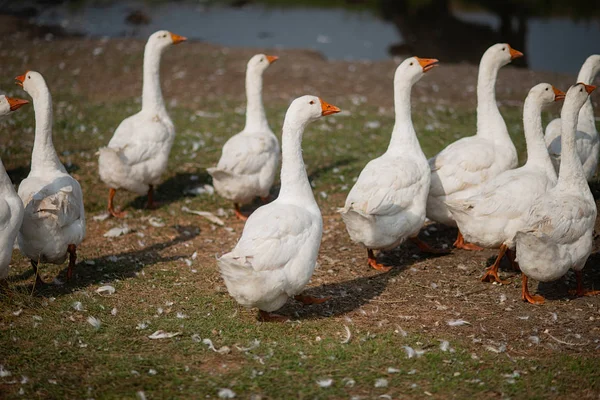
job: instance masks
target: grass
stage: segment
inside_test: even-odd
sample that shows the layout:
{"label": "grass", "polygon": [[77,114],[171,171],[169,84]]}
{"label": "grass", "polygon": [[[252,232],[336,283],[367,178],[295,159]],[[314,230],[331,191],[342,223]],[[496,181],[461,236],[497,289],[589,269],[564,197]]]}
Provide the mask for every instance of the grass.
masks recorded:
{"label": "grass", "polygon": [[[268,324],[256,322],[254,311],[242,310],[228,295],[216,270],[214,255],[231,249],[240,233],[243,225],[228,216],[228,231],[181,211],[181,207],[217,212],[220,207],[230,213],[230,204],[216,196],[184,197],[184,188],[211,182],[204,169],[217,161],[223,141],[242,128],[244,116],[233,111],[243,104],[226,96],[204,101],[202,111],[219,114],[217,118],[195,116],[196,110],[184,105],[169,108],[178,133],[158,199],[165,205],[153,213],[143,209],[144,198],[120,191],[116,200],[130,213],[126,222],[135,233],[108,240],[101,235],[122,221],[94,221],[91,217],[104,211],[106,190],[97,175],[97,149],[107,143],[119,121],[139,108],[137,100],[95,101],[67,89],[54,91],[54,143],[63,161],[82,184],[88,216],[88,237],[78,250],[80,261],[73,282],[33,292],[29,263],[16,250],[10,272],[13,296],[0,298],[0,364],[12,374],[0,378],[0,398],[134,398],[141,390],[147,398],[216,398],[223,387],[231,389],[241,398],[346,398],[351,396],[409,398],[488,398],[492,396],[524,398],[591,397],[600,390],[596,354],[573,351],[553,352],[528,350],[495,353],[475,344],[479,334],[465,335],[463,328],[430,329],[437,324],[432,316],[431,326],[419,325],[407,320],[375,311],[376,303],[351,305],[346,312],[319,306],[306,307],[286,306],[287,312],[298,317],[298,323]],[[327,117],[311,125],[304,139],[304,155],[318,201],[327,221],[335,220],[334,212],[364,165],[387,148],[394,115],[371,105],[356,106],[337,103],[351,115]],[[414,102],[413,119],[424,151],[429,157],[456,138],[474,130],[475,120],[471,109]],[[26,177],[33,138],[33,112],[30,106],[0,121],[3,144],[0,155],[15,183]],[[519,106],[501,108],[523,160],[524,146]],[[321,253],[331,258],[340,256],[340,246],[349,246],[344,230],[326,232],[329,240]],[[267,112],[274,132],[280,131],[286,104],[281,101],[269,105]],[[338,282],[328,270],[333,263],[323,259],[311,286]],[[43,266],[44,277],[64,279],[66,266]],[[158,330],[180,334],[172,338],[152,340],[147,337]],[[345,257],[342,268],[362,274],[357,262]],[[106,283],[117,288],[114,295],[99,295],[95,290]],[[405,346],[426,352],[420,357],[408,358]],[[222,353],[213,351],[201,340],[209,338],[217,349],[230,348]],[[152,215],[166,224],[155,228],[147,221]],[[102,322],[98,330],[86,321],[91,315]],[[440,340],[448,340],[453,352],[440,350]],[[366,278],[365,289],[375,285],[377,276]],[[402,302],[403,293],[395,290],[391,298]],[[317,382],[333,379],[329,387],[320,387]],[[346,325],[351,332],[350,342],[341,343],[346,337]],[[385,279],[402,281],[402,275]],[[75,302],[81,302],[81,311],[74,308]],[[418,313],[434,313],[428,307]]]}

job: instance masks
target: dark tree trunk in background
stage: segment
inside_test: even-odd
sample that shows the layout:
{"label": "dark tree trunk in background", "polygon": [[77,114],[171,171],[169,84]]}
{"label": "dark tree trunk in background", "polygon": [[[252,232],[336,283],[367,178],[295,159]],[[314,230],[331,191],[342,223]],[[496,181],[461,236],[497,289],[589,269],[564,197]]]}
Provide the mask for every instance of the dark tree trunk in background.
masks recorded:
{"label": "dark tree trunk in background", "polygon": [[[464,62],[478,64],[482,55],[489,46],[499,42],[506,42],[516,49],[526,54],[527,11],[514,5],[509,1],[491,1],[495,6],[487,8],[490,12],[500,17],[501,23],[498,32],[488,26],[470,22],[461,21],[452,14],[449,0],[435,0],[419,6],[410,6],[408,0],[380,0],[380,8],[382,16],[394,24],[404,39],[402,44],[392,46],[389,51],[394,55],[416,55],[422,57],[434,57],[443,62],[459,63]],[[526,67],[527,63],[525,58],[515,61],[515,65]],[[513,20],[518,21],[513,28]]]}

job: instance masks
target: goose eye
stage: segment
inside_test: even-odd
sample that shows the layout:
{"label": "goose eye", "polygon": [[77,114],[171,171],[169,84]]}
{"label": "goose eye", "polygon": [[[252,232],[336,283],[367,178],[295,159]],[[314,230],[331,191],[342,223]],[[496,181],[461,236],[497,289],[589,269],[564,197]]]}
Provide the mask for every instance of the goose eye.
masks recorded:
{"label": "goose eye", "polygon": [[311,105],[313,105],[315,102],[311,100],[309,103]]}
{"label": "goose eye", "polygon": [[28,79],[31,79],[31,76],[28,76]]}
{"label": "goose eye", "polygon": [[415,62],[410,62],[409,66],[410,65],[411,67],[414,63]]}
{"label": "goose eye", "polygon": [[502,51],[505,51],[506,48],[504,47],[503,46]]}
{"label": "goose eye", "polygon": [[580,89],[580,92],[583,92],[583,89]]}
{"label": "goose eye", "polygon": [[544,90],[548,91],[550,89],[547,88]]}
{"label": "goose eye", "polygon": [[264,60],[264,58],[260,58],[262,59],[259,61],[263,62]]}

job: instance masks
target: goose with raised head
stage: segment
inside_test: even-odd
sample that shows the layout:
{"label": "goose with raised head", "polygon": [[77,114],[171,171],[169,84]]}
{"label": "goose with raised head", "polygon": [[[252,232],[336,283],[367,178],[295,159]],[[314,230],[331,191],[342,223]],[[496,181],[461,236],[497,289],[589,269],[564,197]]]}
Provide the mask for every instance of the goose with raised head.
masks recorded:
{"label": "goose with raised head", "polygon": [[[516,167],[518,162],[516,149],[510,137],[504,120],[498,109],[495,92],[497,76],[500,68],[523,54],[504,42],[492,46],[483,54],[479,67],[477,86],[477,128],[476,135],[462,138],[454,142],[429,160],[431,171],[431,186],[427,202],[427,218],[449,226],[457,226],[446,203],[451,200],[468,197],[474,194],[477,186],[502,172]],[[454,247],[470,250],[482,249],[474,244],[465,243],[460,229]]]}
{"label": "goose with raised head", "polygon": [[545,301],[542,296],[530,294],[528,290],[528,277],[544,282],[552,281],[561,277],[571,268],[575,271],[577,280],[577,295],[598,294],[600,291],[590,292],[584,290],[582,271],[592,250],[593,242],[593,231],[597,213],[595,201],[587,182],[576,145],[576,131],[578,115],[582,107],[595,87],[579,82],[568,90],[561,113],[562,136],[562,149],[560,170],[556,186],[538,199],[528,212],[526,225],[528,228],[518,232],[515,237],[516,257],[522,272],[522,299],[532,304],[541,304]]}
{"label": "goose with raised head", "polygon": [[[22,202],[20,198],[17,194],[1,160],[0,161],[0,261],[0,287],[6,287],[9,269],[9,265],[12,257],[14,243],[22,222],[24,211]],[[26,100],[11,98],[4,95],[0,95],[0,116],[5,116],[28,103]]]}
{"label": "goose with raised head", "polygon": [[276,61],[279,57],[257,54],[250,59],[247,65],[246,76],[246,95],[247,99],[246,116],[246,123],[243,130],[229,139],[223,147],[221,157],[216,167],[206,170],[213,178],[213,184],[218,194],[227,199],[233,201],[236,216],[244,221],[248,218],[240,211],[240,205],[251,201],[258,196],[266,200],[276,175],[280,160],[280,148],[278,140],[271,130],[267,121],[262,99],[262,75],[269,65]]}
{"label": "goose with raised head", "polygon": [[276,200],[259,208],[249,216],[240,239],[232,251],[218,258],[218,265],[230,295],[240,304],[250,308],[255,307],[259,309],[261,320],[281,320],[286,318],[271,313],[283,306],[290,296],[306,304],[320,303],[324,300],[300,294],[314,272],[322,235],[322,217],[311,188],[303,161],[301,143],[304,131],[307,124],[323,116],[339,112],[339,108],[331,105],[314,96],[302,96],[293,101],[288,109],[283,123],[282,147],[281,190]]}
{"label": "goose with raised head", "polygon": [[446,203],[466,241],[487,248],[499,248],[499,253],[494,264],[488,268],[482,280],[503,283],[498,274],[498,267],[505,252],[514,261],[514,237],[517,231],[524,229],[528,212],[532,205],[541,196],[556,185],[557,177],[545,144],[541,114],[543,107],[560,100],[564,99],[565,94],[548,83],[542,83],[533,87],[529,92],[524,103],[523,116],[524,131],[527,148],[527,162],[522,167],[506,171],[479,186],[475,195],[465,199],[450,200]]}
{"label": "goose with raised head", "polygon": [[[576,142],[577,152],[580,158],[587,181],[590,182],[593,178],[597,169],[600,153],[600,140],[597,129],[591,97],[590,96],[579,112],[576,136]],[[561,119],[557,118],[550,122],[546,129],[545,141],[552,158],[555,167],[558,174],[560,165],[561,145]],[[596,76],[600,73],[600,55],[591,55],[586,60],[582,66],[578,75],[576,82],[580,82],[588,85],[592,85]]]}
{"label": "goose with raised head", "polygon": [[35,136],[31,161],[31,171],[18,187],[18,194],[24,205],[24,217],[17,239],[20,251],[29,259],[35,271],[38,282],[42,283],[38,273],[38,263],[62,264],[69,255],[67,278],[71,279],[76,261],[76,249],[85,237],[86,225],[82,191],[78,181],[69,175],[57,155],[52,138],[53,115],[51,94],[42,75],[34,71],[29,71],[16,78],[17,82],[32,97],[35,116]]}
{"label": "goose with raised head", "polygon": [[421,79],[425,73],[437,65],[439,60],[411,57],[402,62],[396,69],[394,80],[395,123],[388,148],[384,154],[368,163],[362,171],[347,197],[344,207],[339,210],[351,239],[367,248],[368,265],[380,271],[388,271],[392,268],[378,263],[372,250],[382,250],[394,248],[410,237],[424,251],[435,251],[416,237],[425,221],[425,208],[430,185],[430,170],[425,156],[422,151],[412,123],[411,110],[411,93],[413,85]]}
{"label": "goose with raised head", "polygon": [[169,155],[175,136],[174,125],[167,112],[162,94],[159,75],[161,55],[169,46],[186,41],[184,37],[163,30],[154,33],[150,36],[145,47],[144,57],[142,107],[141,111],[123,120],[117,128],[107,147],[99,149],[99,172],[101,180],[109,186],[108,212],[115,217],[123,217],[125,213],[114,209],[113,200],[117,190],[123,188],[141,195],[148,193],[147,208],[157,207],[154,201],[154,190],[167,166]]}

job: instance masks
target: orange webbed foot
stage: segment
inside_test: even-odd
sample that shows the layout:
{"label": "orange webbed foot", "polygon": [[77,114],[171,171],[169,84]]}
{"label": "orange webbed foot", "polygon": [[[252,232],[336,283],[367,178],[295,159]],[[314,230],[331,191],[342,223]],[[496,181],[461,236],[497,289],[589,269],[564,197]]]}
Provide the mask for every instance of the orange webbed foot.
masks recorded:
{"label": "orange webbed foot", "polygon": [[236,217],[242,221],[246,221],[248,218],[248,216],[244,215],[241,211],[239,204],[235,203],[234,206],[234,212]]}
{"label": "orange webbed foot", "polygon": [[263,322],[286,322],[290,320],[290,318],[289,317],[278,314],[268,312],[261,310],[259,310],[259,314],[258,319]]}
{"label": "orange webbed foot", "polygon": [[460,249],[472,251],[480,251],[485,249],[472,243],[466,243],[462,234],[459,230],[458,235],[456,240],[453,244],[454,247]]}
{"label": "orange webbed foot", "polygon": [[442,249],[438,249],[431,246],[417,237],[414,237],[409,239],[423,252],[436,255],[443,255],[450,254],[450,250]]}
{"label": "orange webbed foot", "polygon": [[331,296],[321,298],[319,297],[315,297],[307,295],[297,295],[293,298],[305,305],[321,304],[331,299]]}
{"label": "orange webbed foot", "polygon": [[389,272],[392,268],[392,267],[385,266],[381,264],[377,263],[373,250],[369,249],[368,250],[368,264],[373,268],[379,271],[385,272]]}

